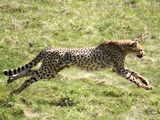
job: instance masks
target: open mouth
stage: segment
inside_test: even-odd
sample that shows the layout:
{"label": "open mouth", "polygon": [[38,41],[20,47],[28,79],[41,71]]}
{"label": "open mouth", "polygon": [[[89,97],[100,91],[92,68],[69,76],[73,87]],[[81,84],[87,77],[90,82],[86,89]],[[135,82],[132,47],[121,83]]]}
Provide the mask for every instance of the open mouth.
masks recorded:
{"label": "open mouth", "polygon": [[138,58],[142,58],[144,56],[142,55],[137,55]]}

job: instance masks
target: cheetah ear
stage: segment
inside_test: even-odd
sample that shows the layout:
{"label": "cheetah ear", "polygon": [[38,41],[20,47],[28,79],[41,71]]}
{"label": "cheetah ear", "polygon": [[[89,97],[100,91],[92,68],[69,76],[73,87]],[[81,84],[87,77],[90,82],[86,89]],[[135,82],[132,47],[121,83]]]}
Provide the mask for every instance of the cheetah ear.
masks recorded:
{"label": "cheetah ear", "polygon": [[132,43],[131,46],[133,48],[137,47],[138,42],[136,41]]}

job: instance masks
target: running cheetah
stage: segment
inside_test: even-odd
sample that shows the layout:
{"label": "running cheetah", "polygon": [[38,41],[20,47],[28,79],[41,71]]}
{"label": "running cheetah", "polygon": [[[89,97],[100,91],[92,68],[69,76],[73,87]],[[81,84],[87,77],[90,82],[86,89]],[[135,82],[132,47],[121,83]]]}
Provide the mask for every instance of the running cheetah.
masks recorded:
{"label": "running cheetah", "polygon": [[[118,74],[124,77],[138,86],[148,90],[152,89],[152,86],[150,86],[148,80],[144,78],[144,77],[133,71],[124,67],[125,59],[126,55],[130,54],[134,54],[138,57],[141,58],[144,56],[144,52],[143,47],[137,42],[133,42],[135,41],[128,40],[110,41],[106,40],[97,46],[85,48],[70,49],[64,48],[49,48],[42,51],[30,62],[23,66],[13,69],[9,70],[5,70],[3,71],[4,75],[8,76],[9,77],[7,83],[10,83],[18,79],[23,77],[30,76],[30,78],[25,81],[18,89],[12,91],[11,94],[18,94],[33,83],[34,83],[42,79],[50,79],[55,77],[58,73],[59,72],[66,67],[75,66],[79,67],[86,70],[98,70],[107,68],[112,67],[117,73]],[[42,61],[41,67],[37,70],[32,70],[33,67],[37,65],[37,64]]]}

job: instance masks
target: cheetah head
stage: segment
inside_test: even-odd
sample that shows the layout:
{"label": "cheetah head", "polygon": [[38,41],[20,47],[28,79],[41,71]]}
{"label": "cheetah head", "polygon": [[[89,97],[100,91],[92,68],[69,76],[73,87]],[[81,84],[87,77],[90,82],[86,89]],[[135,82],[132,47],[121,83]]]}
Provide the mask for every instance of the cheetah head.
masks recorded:
{"label": "cheetah head", "polygon": [[139,58],[143,58],[141,57],[145,56],[143,48],[137,41],[133,42],[132,42],[130,46],[131,53],[137,54],[135,55]]}

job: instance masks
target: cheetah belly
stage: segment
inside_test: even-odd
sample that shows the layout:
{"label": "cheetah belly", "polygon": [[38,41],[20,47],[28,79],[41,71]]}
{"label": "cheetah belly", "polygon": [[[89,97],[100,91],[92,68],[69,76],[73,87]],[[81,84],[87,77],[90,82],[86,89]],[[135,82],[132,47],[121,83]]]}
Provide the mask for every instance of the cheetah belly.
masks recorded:
{"label": "cheetah belly", "polygon": [[77,66],[77,67],[81,67],[79,68],[90,71],[98,70],[102,70],[106,68],[110,68],[112,65],[112,63],[109,64],[101,62],[102,61],[98,61],[96,62],[92,62],[84,63],[83,65],[83,63]]}
{"label": "cheetah belly", "polygon": [[72,61],[72,65],[77,67],[81,69],[90,71],[99,70],[107,68],[110,68],[111,67],[113,63],[111,62],[107,62],[110,61],[106,59],[104,60],[98,57],[92,58],[94,57],[88,57],[84,56],[86,57],[80,56],[81,57],[77,56],[79,57],[77,61],[77,59]]}

